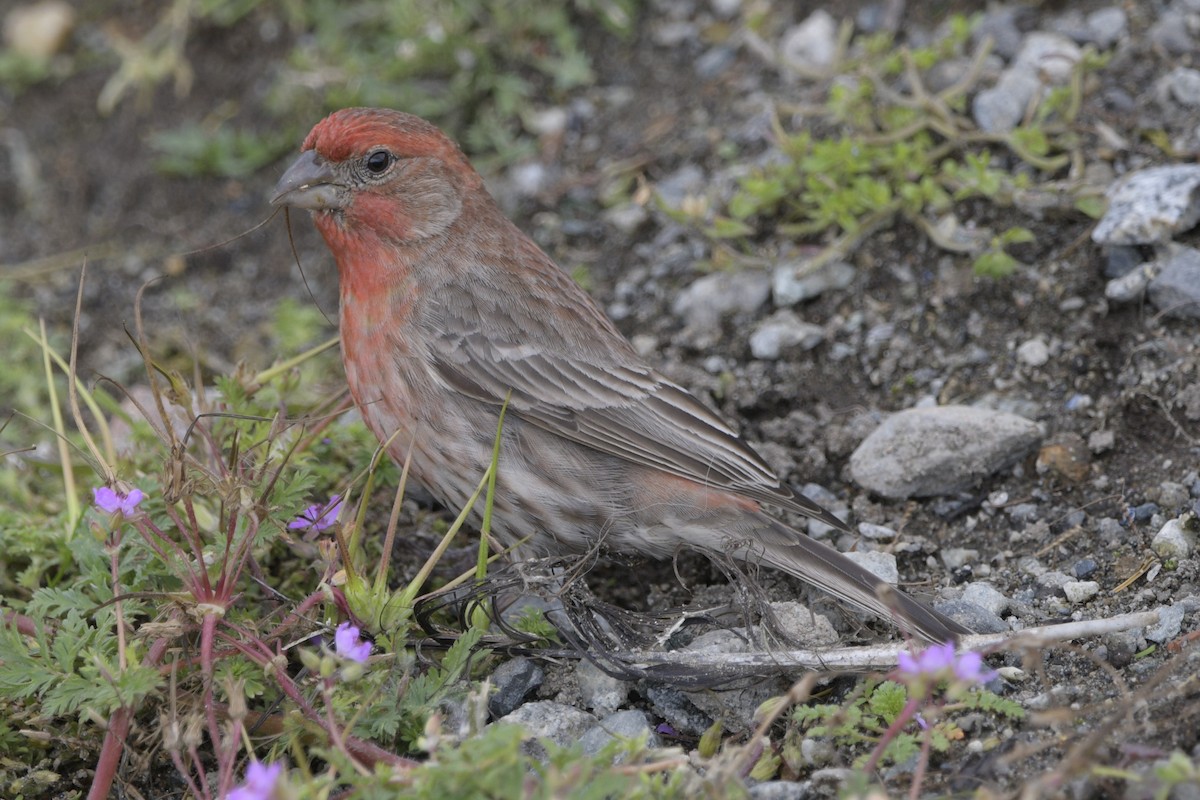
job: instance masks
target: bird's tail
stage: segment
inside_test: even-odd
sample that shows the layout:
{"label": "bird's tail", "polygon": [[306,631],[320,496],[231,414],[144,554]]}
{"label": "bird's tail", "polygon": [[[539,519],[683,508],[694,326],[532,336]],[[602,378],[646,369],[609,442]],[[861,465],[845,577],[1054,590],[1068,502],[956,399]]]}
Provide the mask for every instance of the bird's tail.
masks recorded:
{"label": "bird's tail", "polygon": [[834,549],[765,515],[760,517],[769,524],[770,531],[762,531],[752,543],[741,548],[733,554],[747,561],[763,563],[799,578],[858,608],[909,629],[922,638],[935,642],[956,641],[960,636],[972,633],[969,629],[920,603],[898,590],[885,591],[882,595],[877,589],[884,581]]}

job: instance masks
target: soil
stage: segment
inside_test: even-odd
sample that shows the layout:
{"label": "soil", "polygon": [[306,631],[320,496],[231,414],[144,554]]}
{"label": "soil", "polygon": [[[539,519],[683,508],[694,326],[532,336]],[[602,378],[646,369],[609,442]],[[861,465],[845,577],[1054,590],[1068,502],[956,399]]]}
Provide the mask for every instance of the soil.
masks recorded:
{"label": "soil", "polygon": [[[802,305],[804,319],[838,332],[813,351],[762,362],[750,357],[748,333],[772,308],[726,320],[715,347],[695,348],[672,309],[672,299],[695,278],[713,248],[701,235],[655,216],[628,236],[601,221],[597,187],[616,163],[631,164],[652,185],[688,163],[716,171],[723,136],[746,122],[748,87],[791,102],[814,91],[783,80],[744,47],[715,79],[696,78],[699,40],[668,48],[652,36],[666,3],[647,11],[630,40],[588,34],[597,83],[577,95],[595,108],[541,154],[557,178],[533,197],[512,194],[503,176],[491,176],[518,223],[564,266],[586,268],[590,289],[605,307],[624,309],[616,322],[626,335],[652,336],[663,370],[739,422],[751,443],[777,442],[789,481],[824,485],[851,505],[854,520],[897,527],[906,545],[898,554],[903,584],[931,596],[953,597],[957,584],[986,579],[1014,601],[1013,623],[1030,625],[1156,608],[1200,592],[1200,560],[1186,559],[1118,589],[1146,560],[1159,523],[1192,509],[1200,413],[1184,400],[1199,391],[1196,321],[1173,319],[1142,305],[1113,306],[1105,299],[1104,254],[1088,237],[1092,223],[1080,214],[1032,220],[1018,210],[964,203],[961,218],[984,227],[1030,226],[1037,240],[1012,251],[1028,266],[1006,279],[978,279],[965,260],[939,251],[913,227],[902,223],[869,238],[849,258],[858,269],[855,284]],[[282,217],[254,229],[270,212],[266,198],[287,160],[243,179],[163,177],[146,142],[153,133],[206,120],[222,103],[243,128],[278,124],[263,108],[265,91],[292,41],[286,31],[268,42],[243,27],[193,30],[185,53],[197,79],[182,97],[168,84],[125,100],[106,118],[96,112],[96,98],[113,69],[109,62],[82,67],[67,79],[0,96],[0,270],[54,325],[69,326],[84,254],[88,268],[81,322],[82,367],[132,382],[142,368],[126,337],[136,292],[153,277],[145,296],[146,325],[164,359],[198,351],[208,374],[230,369],[239,359],[263,368],[275,357],[263,327],[281,297],[315,304],[336,320],[336,273],[308,220],[293,214],[292,231],[305,275],[298,271]],[[1143,647],[1135,640],[1090,641],[1040,654],[1040,665],[1013,654],[1007,661],[1027,666],[1027,682],[1008,689],[1013,698],[1044,709],[1074,709],[1075,718],[1050,715],[1001,732],[998,747],[942,766],[930,779],[930,790],[1010,789],[1067,768],[1083,734],[1118,727],[1078,752],[1088,762],[1135,767],[1140,757],[1198,746],[1200,702],[1181,674],[1168,677],[1175,647],[1161,647],[1137,659],[1121,646]],[[900,503],[880,501],[854,485],[846,471],[849,454],[881,414],[909,407],[929,395],[943,402],[1001,404],[1037,420],[1051,437],[1112,431],[1112,449],[1091,455],[1081,475],[1038,469],[1032,457],[963,496]],[[1080,116],[1085,160],[1110,160],[1093,128],[1101,120],[1132,142],[1116,160],[1121,167],[1164,160],[1137,132],[1181,127],[1180,112],[1153,101],[1144,90],[1179,61],[1143,42],[1098,73]],[[629,586],[627,566],[599,573],[592,587],[606,599],[632,604],[652,594],[686,602],[669,565],[638,567],[639,585]],[[1080,561],[1092,559],[1102,592],[1082,608],[1040,591],[1028,559],[1073,576]],[[1016,346],[1036,336],[1050,344],[1052,359],[1033,369],[1015,358]],[[1144,38],[1158,4],[1127,3],[1132,37]],[[924,6],[903,24],[925,31],[949,13],[947,3]],[[1030,31],[1062,9],[1046,4],[1025,8],[1021,26]],[[125,3],[113,23],[132,34],[139,29],[138,3]],[[880,347],[865,346],[864,333],[882,322],[894,326],[894,336]],[[32,203],[18,189],[17,171],[31,164],[37,172]],[[939,557],[947,547],[975,551],[964,565],[950,570]],[[769,260],[789,243],[765,233],[755,254]],[[1117,796],[1123,785],[1095,780],[1083,796]],[[1167,676],[1135,711],[1129,693]],[[1104,518],[1122,521],[1121,536],[1105,540],[1098,531]],[[702,562],[688,562],[697,582],[721,579]],[[1159,502],[1160,514],[1131,521],[1130,508]],[[1117,90],[1135,100],[1121,111],[1106,101]],[[1032,503],[1036,512],[1017,519],[1006,508]],[[852,17],[859,4],[843,2],[836,13]],[[726,367],[715,374],[704,367],[716,355]],[[614,86],[631,95],[630,103],[614,103]],[[814,3],[788,10],[799,22]],[[1092,400],[1083,409],[1067,401],[1080,394]],[[796,409],[811,429],[794,430]]]}

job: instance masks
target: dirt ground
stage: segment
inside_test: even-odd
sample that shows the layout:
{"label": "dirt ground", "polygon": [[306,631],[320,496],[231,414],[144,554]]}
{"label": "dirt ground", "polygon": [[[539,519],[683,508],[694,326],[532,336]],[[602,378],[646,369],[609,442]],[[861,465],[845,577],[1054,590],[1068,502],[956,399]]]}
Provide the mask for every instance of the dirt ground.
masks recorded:
{"label": "dirt ground", "polygon": [[[1198,404],[1200,372],[1195,321],[1169,318],[1142,304],[1114,305],[1105,300],[1104,253],[1088,238],[1092,223],[1080,214],[1032,220],[1015,210],[970,203],[960,213],[982,226],[1030,226],[1037,242],[1014,249],[1026,266],[1006,279],[978,279],[965,260],[940,252],[911,226],[901,224],[870,237],[849,259],[858,269],[854,284],[802,305],[803,319],[820,325],[860,315],[862,332],[884,322],[895,327],[891,341],[873,349],[846,333],[849,357],[827,344],[770,362],[752,359],[747,341],[754,322],[772,310],[727,319],[714,347],[698,349],[684,336],[671,300],[700,274],[689,256],[708,257],[711,245],[694,231],[661,240],[664,224],[654,216],[628,236],[603,223],[595,187],[613,163],[634,163],[651,186],[689,163],[715,170],[722,136],[745,122],[747,87],[787,100],[808,90],[782,80],[744,49],[714,78],[695,77],[700,45],[665,46],[651,35],[667,4],[659,4],[626,42],[598,33],[587,37],[598,82],[578,94],[595,108],[544,159],[556,178],[532,197],[500,193],[520,225],[564,265],[586,268],[591,290],[605,307],[623,306],[618,325],[625,334],[655,337],[653,361],[739,423],[750,441],[781,444],[789,481],[819,483],[849,503],[854,519],[897,527],[907,545],[899,555],[902,582],[920,593],[950,598],[956,585],[987,579],[1015,603],[1010,613],[1021,626],[1158,608],[1200,591],[1200,560],[1188,558],[1116,590],[1148,561],[1157,518],[1131,516],[1130,510],[1153,501],[1161,507],[1157,523],[1191,509],[1197,477]],[[281,297],[317,304],[336,320],[336,278],[330,258],[305,218],[292,217],[304,278],[294,262],[282,217],[250,231],[271,213],[266,198],[287,160],[242,179],[164,177],[155,170],[149,135],[203,119],[224,102],[239,126],[271,126],[262,108],[264,89],[291,43],[287,32],[266,43],[242,29],[194,29],[185,52],[197,79],[185,97],[166,84],[102,117],[95,105],[112,65],[85,66],[65,81],[44,83],[21,93],[0,94],[0,273],[56,325],[69,325],[80,263],[89,262],[82,319],[82,366],[132,381],[142,369],[122,327],[131,324],[135,292],[149,279],[164,275],[146,292],[146,323],[164,355],[188,353],[201,341],[205,370],[222,372],[241,359],[261,368],[273,359],[263,326]],[[1174,657],[1166,646],[1134,659],[1137,638],[1052,650],[1011,696],[1028,703],[1042,697],[1044,716],[1011,731],[999,746],[939,772],[933,785],[952,792],[983,785],[1012,787],[1058,767],[1086,732],[1109,731],[1086,750],[1095,762],[1126,766],[1177,748],[1191,753],[1200,741],[1200,700],[1185,671],[1166,679],[1134,709],[1130,697]],[[1115,442],[1075,476],[1037,470],[1032,457],[963,496],[903,503],[880,501],[853,484],[846,471],[849,455],[879,415],[909,407],[931,393],[942,402],[1007,404],[1044,425],[1048,437],[1111,431]],[[1080,113],[1082,137],[1100,149],[1093,123],[1101,120],[1133,141],[1129,164],[1163,158],[1137,132],[1179,125],[1144,89],[1185,57],[1167,56],[1146,44],[1100,71]],[[1028,567],[1035,556],[1043,568],[1073,575],[1089,559],[1102,592],[1081,609],[1043,591]],[[1052,359],[1034,370],[1015,358],[1016,347],[1037,335],[1051,344]],[[672,594],[671,569],[655,567],[627,595]],[[1143,36],[1161,4],[1128,2],[1132,36]],[[1033,30],[1065,4],[1028,5],[1021,25]],[[933,4],[905,22],[924,30],[948,13],[948,4]],[[1119,783],[1096,779],[1082,796],[1120,796]],[[949,547],[974,551],[964,565],[949,569],[940,556]],[[136,32],[138,3],[127,3],[117,23]],[[1135,99],[1132,108],[1119,110],[1104,100],[1116,89]],[[783,242],[766,235],[757,254],[770,261]],[[703,365],[715,355],[725,359],[727,384]],[[1104,519],[1121,521],[1120,536],[1100,535]],[[806,430],[788,429],[796,409],[811,422]],[[18,172],[33,168],[32,190],[18,187]],[[1004,509],[1025,503],[1036,511],[1018,518]],[[786,12],[801,20],[815,4],[806,3]],[[632,95],[632,102],[612,102],[615,86]],[[1079,394],[1092,400],[1082,409],[1068,401]],[[1000,508],[984,502],[1006,493]]]}

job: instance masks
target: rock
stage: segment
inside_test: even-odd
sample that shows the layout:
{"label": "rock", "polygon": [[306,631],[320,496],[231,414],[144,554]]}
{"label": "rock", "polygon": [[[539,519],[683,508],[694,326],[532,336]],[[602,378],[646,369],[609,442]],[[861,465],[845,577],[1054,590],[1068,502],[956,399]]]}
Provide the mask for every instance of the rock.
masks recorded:
{"label": "rock", "polygon": [[1115,445],[1115,433],[1110,429],[1094,431],[1088,435],[1087,446],[1093,453],[1098,455],[1112,449]]}
{"label": "rock", "polygon": [[1040,31],[1035,31],[1026,35],[1011,68],[1015,70],[1024,69],[1055,85],[1065,85],[1071,78],[1076,66],[1082,58],[1082,51],[1079,46],[1069,39],[1059,34]]}
{"label": "rock", "polygon": [[802,22],[785,32],[779,44],[779,53],[782,63],[790,69],[803,75],[822,73],[832,65],[837,55],[837,23],[829,13],[819,9]]}
{"label": "rock", "polygon": [[76,20],[76,12],[70,4],[62,0],[43,0],[32,4],[11,8],[3,18],[3,39],[6,46],[22,56],[39,61],[46,61],[61,51],[73,30]]}
{"label": "rock", "polygon": [[965,587],[960,598],[964,601],[975,604],[998,616],[1008,609],[1011,603],[1010,599],[989,583],[983,582],[973,582]]}
{"label": "rock", "polygon": [[1096,596],[1099,592],[1100,586],[1098,582],[1094,581],[1069,581],[1063,584],[1062,589],[1065,596],[1068,601],[1073,604],[1080,604],[1086,602]]}
{"label": "rock", "polygon": [[775,616],[775,620],[784,635],[799,646],[813,648],[833,645],[839,642],[840,636],[826,615],[814,613],[809,607],[795,601],[779,601],[768,604]]}
{"label": "rock", "polygon": [[609,675],[587,659],[581,659],[576,666],[576,678],[581,701],[585,707],[600,715],[612,714],[627,701],[630,689],[628,683]]}
{"label": "rock", "polygon": [[569,747],[576,743],[580,737],[598,722],[594,716],[568,705],[549,701],[539,701],[525,704],[492,724],[517,724],[522,726],[535,738],[548,740],[561,747]]}
{"label": "rock", "polygon": [[[687,696],[695,707],[715,720],[720,720],[726,729],[741,733],[750,731],[754,723],[754,713],[763,702],[782,693],[787,688],[777,680],[768,679],[749,682],[739,682],[731,688],[710,689],[688,692]],[[714,659],[726,654],[746,652],[755,648],[746,636],[732,630],[714,630],[699,636],[687,648],[690,652],[711,653]]]}
{"label": "rock", "polygon": [[1039,337],[1025,341],[1017,349],[1016,354],[1017,360],[1031,367],[1042,367],[1050,360],[1050,350],[1045,341]]}
{"label": "rock", "polygon": [[1110,244],[1107,248],[1105,254],[1104,273],[1105,277],[1110,279],[1123,277],[1138,268],[1145,260],[1140,249],[1136,246],[1130,245],[1120,245]]}
{"label": "rock", "polygon": [[1175,164],[1142,169],[1125,175],[1108,189],[1109,207],[1091,234],[1096,243],[1125,245],[1165,243],[1177,234],[1189,230],[1200,220],[1200,164]]}
{"label": "rock", "polygon": [[[1189,558],[1195,550],[1197,545],[1197,535],[1195,531],[1189,530],[1185,527],[1184,518],[1176,518],[1167,521],[1154,536],[1151,543],[1151,548],[1160,558],[1180,560]],[[1185,515],[1186,518],[1191,519],[1190,515]]]}
{"label": "rock", "polygon": [[989,475],[1017,461],[1036,446],[1042,435],[1039,427],[1028,419],[1004,412],[965,406],[942,406],[911,409],[891,415],[863,441],[850,457],[850,476],[861,486],[884,497],[899,499],[944,495],[971,487]]}
{"label": "rock", "polygon": [[856,275],[855,267],[843,262],[832,262],[813,272],[797,277],[797,273],[805,271],[805,262],[787,262],[775,268],[772,279],[772,293],[775,304],[782,307],[794,305],[802,301],[814,298],[828,291],[844,289],[852,283]]}
{"label": "rock", "polygon": [[708,331],[716,335],[722,317],[731,314],[756,312],[768,299],[771,288],[771,277],[764,272],[755,270],[745,270],[734,272],[718,272],[704,276],[695,281],[680,293],[673,302],[673,312],[683,320],[686,327],[695,331]]}
{"label": "rock", "polygon": [[1009,627],[1000,616],[983,607],[964,600],[952,600],[935,604],[934,609],[944,615],[964,625],[976,633],[999,633],[1008,631]]}
{"label": "rock", "polygon": [[1077,578],[1081,580],[1086,580],[1096,573],[1098,566],[1097,562],[1090,558],[1084,558],[1077,561],[1072,567],[1072,573]]}
{"label": "rock", "polygon": [[797,347],[802,350],[810,350],[822,342],[825,337],[824,330],[819,326],[804,321],[792,311],[783,308],[762,322],[751,335],[749,342],[752,355],[757,359],[770,360],[778,359],[786,350]]}
{"label": "rock", "polygon": [[644,712],[631,709],[610,714],[583,734],[579,743],[585,755],[594,756],[615,740],[638,741],[644,738],[647,748],[657,748],[661,745],[659,738],[654,732]]}
{"label": "rock", "polygon": [[656,194],[663,205],[670,209],[677,210],[681,209],[686,199],[702,192],[706,184],[706,177],[704,172],[699,166],[689,163],[659,181],[655,186]]}
{"label": "rock", "polygon": [[759,783],[749,788],[747,793],[752,800],[803,800],[814,796],[811,791],[807,782],[787,781],[776,780]]}
{"label": "rock", "polygon": [[1152,279],[1157,273],[1157,263],[1149,262],[1120,277],[1110,280],[1105,287],[1105,297],[1115,303],[1127,303],[1139,301],[1143,298]]}
{"label": "rock", "polygon": [[679,734],[700,737],[710,726],[713,720],[698,708],[684,692],[670,687],[651,684],[647,684],[641,690],[656,712]]}
{"label": "rock", "polygon": [[939,555],[943,563],[948,570],[955,571],[971,565],[979,560],[979,554],[978,550],[970,548],[952,547],[946,547],[939,550]]}
{"label": "rock", "polygon": [[1124,9],[1118,6],[1099,9],[1087,15],[1086,24],[1092,36],[1092,40],[1102,48],[1106,48],[1114,44],[1128,34],[1128,20]]}
{"label": "rock", "polygon": [[988,133],[1003,133],[1013,130],[1023,118],[1031,102],[1047,83],[1061,85],[1067,81],[1082,56],[1081,48],[1069,39],[1058,34],[1038,31],[1026,35],[1010,67],[1003,72],[995,85],[976,94],[971,110],[979,127]]}
{"label": "rock", "polygon": [[1189,31],[1188,21],[1185,14],[1173,10],[1169,10],[1161,13],[1146,34],[1152,45],[1163,50],[1172,55],[1182,55],[1190,52],[1194,47],[1194,43]]}
{"label": "rock", "polygon": [[895,586],[899,584],[899,575],[895,554],[878,551],[851,551],[843,554],[849,559],[889,584]]}
{"label": "rock", "polygon": [[865,522],[860,522],[857,527],[858,533],[865,538],[880,541],[890,541],[895,539],[897,535],[897,531],[895,529],[882,525]]}
{"label": "rock", "polygon": [[1056,435],[1044,443],[1039,452],[1034,466],[1039,474],[1051,474],[1077,482],[1082,480],[1088,475],[1092,454],[1081,435],[1073,432],[1063,432]]}
{"label": "rock", "polygon": [[488,705],[493,718],[501,718],[513,712],[530,692],[541,686],[544,680],[544,671],[532,659],[517,657],[504,662],[495,669],[491,677],[495,690],[488,700]]}
{"label": "rock", "polygon": [[1184,603],[1177,603],[1170,606],[1166,606],[1158,608],[1159,616],[1159,622],[1155,625],[1147,628],[1144,635],[1146,639],[1161,644],[1176,638],[1180,634],[1186,609]]}
{"label": "rock", "polygon": [[1180,318],[1200,319],[1200,250],[1170,243],[1157,261],[1160,268],[1157,275],[1148,285],[1148,296],[1152,304],[1165,315]]}
{"label": "rock", "polygon": [[1200,105],[1200,71],[1186,67],[1177,67],[1165,76],[1164,80],[1167,91],[1180,105],[1191,107]]}

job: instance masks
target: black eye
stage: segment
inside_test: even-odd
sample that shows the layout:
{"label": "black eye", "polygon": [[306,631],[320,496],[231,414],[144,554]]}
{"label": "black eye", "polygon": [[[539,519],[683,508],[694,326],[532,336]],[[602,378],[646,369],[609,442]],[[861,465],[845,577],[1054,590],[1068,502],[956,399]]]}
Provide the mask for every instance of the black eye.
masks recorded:
{"label": "black eye", "polygon": [[393,159],[391,154],[385,150],[377,150],[368,155],[365,161],[366,168],[373,174],[378,175],[383,173],[391,164]]}

